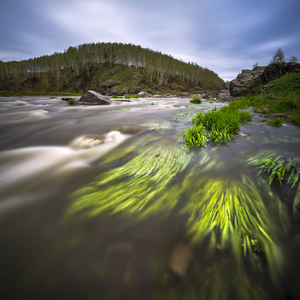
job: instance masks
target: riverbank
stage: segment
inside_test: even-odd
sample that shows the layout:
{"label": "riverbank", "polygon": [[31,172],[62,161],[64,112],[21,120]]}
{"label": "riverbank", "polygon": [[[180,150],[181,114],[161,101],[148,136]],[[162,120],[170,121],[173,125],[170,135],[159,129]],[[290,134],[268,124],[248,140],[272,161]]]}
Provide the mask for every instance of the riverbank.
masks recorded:
{"label": "riverbank", "polygon": [[280,117],[285,119],[285,120],[300,126],[300,73],[296,73],[294,74],[289,74],[281,77],[268,83],[263,89],[262,93],[254,95],[249,95],[238,99],[231,102],[230,105],[242,109],[246,109],[250,107],[254,108],[254,112],[260,113],[266,116],[266,118],[274,113],[274,117]]}

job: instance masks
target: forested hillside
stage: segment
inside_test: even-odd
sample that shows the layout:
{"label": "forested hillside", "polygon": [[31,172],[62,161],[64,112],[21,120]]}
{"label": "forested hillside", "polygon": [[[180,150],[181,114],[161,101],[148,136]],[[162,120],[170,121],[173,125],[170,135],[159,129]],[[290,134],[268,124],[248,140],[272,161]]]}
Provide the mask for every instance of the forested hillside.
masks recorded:
{"label": "forested hillside", "polygon": [[[132,89],[150,88],[161,90],[164,86],[167,91],[168,87],[176,82],[175,86],[169,89],[173,90],[177,84],[181,89],[188,90],[189,88],[196,87],[206,90],[218,90],[224,87],[224,81],[219,78],[217,74],[207,68],[203,68],[193,63],[186,63],[164,54],[130,44],[112,43],[93,43],[80,45],[76,47],[70,47],[62,53],[57,53],[27,60],[6,62],[0,62],[0,90],[5,91],[67,91],[79,92],[91,88],[100,90],[104,88],[121,93],[124,92],[133,92]],[[123,86],[126,80],[130,87],[129,89]]]}

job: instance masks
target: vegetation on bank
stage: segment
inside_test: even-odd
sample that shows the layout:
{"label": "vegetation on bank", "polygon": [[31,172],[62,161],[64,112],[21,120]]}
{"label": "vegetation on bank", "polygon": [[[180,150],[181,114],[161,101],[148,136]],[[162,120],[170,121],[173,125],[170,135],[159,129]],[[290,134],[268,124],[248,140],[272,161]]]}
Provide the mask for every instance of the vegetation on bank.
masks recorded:
{"label": "vegetation on bank", "polygon": [[271,126],[278,127],[282,126],[284,122],[284,119],[279,117],[276,117],[272,118],[266,121],[267,124]]}
{"label": "vegetation on bank", "polygon": [[[30,91],[64,91],[68,89],[74,91],[82,91],[88,89],[99,91],[103,89],[118,94],[124,94],[135,93],[143,90],[140,86],[153,89],[153,93],[173,91],[181,92],[173,86],[173,83],[181,85],[183,83],[185,92],[196,86],[201,89],[210,90],[219,90],[224,87],[224,81],[215,73],[194,63],[186,63],[165,54],[130,44],[112,43],[91,43],[69,48],[62,53],[56,53],[22,61],[0,62],[0,91],[22,91],[26,88]],[[118,90],[113,87],[127,83],[127,91]]]}
{"label": "vegetation on bank", "polygon": [[258,113],[268,114],[277,113],[283,113],[292,117],[287,120],[299,126],[300,126],[300,73],[294,73],[285,75],[269,83],[268,86],[271,86],[266,91],[260,94],[254,95],[250,95],[246,96],[234,101],[230,102],[229,107],[236,108],[245,109],[251,107]]}
{"label": "vegetation on bank", "polygon": [[139,96],[134,94],[129,95],[125,96],[126,99],[135,98],[139,98]]}
{"label": "vegetation on bank", "polygon": [[185,144],[187,148],[196,148],[201,147],[206,145],[209,141],[217,143],[225,143],[231,140],[234,136],[234,134],[240,130],[240,123],[251,121],[252,117],[250,113],[246,111],[241,111],[234,107],[225,106],[220,109],[215,108],[209,111],[205,114],[202,112],[200,112],[192,119],[193,127],[187,129],[184,135],[185,140]]}

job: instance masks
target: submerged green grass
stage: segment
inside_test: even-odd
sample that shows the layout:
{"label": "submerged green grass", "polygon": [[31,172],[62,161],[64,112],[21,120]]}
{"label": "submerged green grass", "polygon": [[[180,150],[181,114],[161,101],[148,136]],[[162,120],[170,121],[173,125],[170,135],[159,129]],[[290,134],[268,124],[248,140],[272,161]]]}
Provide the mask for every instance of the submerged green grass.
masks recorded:
{"label": "submerged green grass", "polygon": [[73,194],[75,201],[70,210],[70,213],[83,212],[91,217],[106,212],[106,213],[127,215],[133,218],[141,219],[146,217],[151,214],[161,212],[169,212],[176,204],[178,200],[177,195],[179,191],[166,188],[170,182],[177,174],[185,169],[190,160],[190,156],[183,150],[174,146],[162,147],[152,148],[144,151],[123,166],[112,170],[102,175],[95,181]]}
{"label": "submerged green grass", "polygon": [[[275,195],[270,196],[270,192],[266,186],[265,191],[262,196],[255,183],[249,178],[244,176],[239,180],[230,179],[226,180],[219,178],[198,180],[199,189],[191,195],[191,200],[186,209],[190,213],[189,226],[189,231],[193,236],[193,240],[197,243],[208,237],[210,238],[210,244],[212,248],[219,248],[224,249],[228,247],[234,250],[237,256],[241,254],[241,250],[244,255],[252,257],[254,252],[263,252],[271,259],[273,248],[275,248],[275,243],[277,232],[281,231],[279,219],[286,219],[286,213],[279,200]],[[265,197],[272,198],[267,208]],[[274,212],[281,216],[278,220],[274,218]]]}

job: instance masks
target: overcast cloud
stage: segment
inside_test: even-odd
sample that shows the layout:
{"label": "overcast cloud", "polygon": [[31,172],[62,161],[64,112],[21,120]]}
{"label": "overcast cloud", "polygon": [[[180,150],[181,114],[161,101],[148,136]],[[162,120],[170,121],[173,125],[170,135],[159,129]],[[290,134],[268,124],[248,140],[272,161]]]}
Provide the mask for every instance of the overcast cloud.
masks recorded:
{"label": "overcast cloud", "polygon": [[0,60],[5,61],[26,59],[56,52],[62,52],[70,46],[75,46],[83,43],[100,42],[114,42],[131,43],[165,53],[187,62],[194,62],[215,72],[225,80],[232,80],[242,69],[251,68],[257,62],[261,65],[267,65],[278,48],[282,48],[286,57],[295,56],[300,59],[300,0],[294,0],[154,0],[150,1],[132,0],[1,0],[0,9]]}

